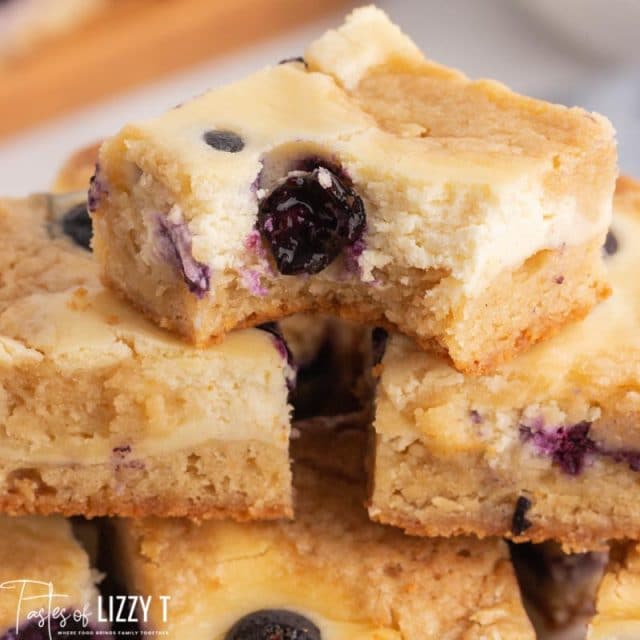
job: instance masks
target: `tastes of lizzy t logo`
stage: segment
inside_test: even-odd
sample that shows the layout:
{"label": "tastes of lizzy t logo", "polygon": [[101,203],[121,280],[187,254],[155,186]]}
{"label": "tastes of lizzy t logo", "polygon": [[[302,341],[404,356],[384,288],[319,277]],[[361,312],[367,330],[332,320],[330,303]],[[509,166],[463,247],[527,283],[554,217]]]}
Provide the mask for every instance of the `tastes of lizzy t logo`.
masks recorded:
{"label": "tastes of lizzy t logo", "polygon": [[[26,633],[35,627],[46,632],[49,640],[70,637],[89,637],[98,636],[109,637],[132,634],[131,628],[135,625],[145,635],[166,635],[166,632],[158,632],[147,629],[153,597],[116,595],[106,597],[98,596],[93,609],[90,603],[85,603],[79,608],[71,608],[70,595],[56,592],[53,583],[35,580],[20,579],[0,582],[0,598],[12,597],[16,603],[15,624],[11,637],[19,639],[22,631]],[[170,596],[158,596],[160,605],[155,614],[163,623],[167,622]],[[127,624],[129,630],[119,633],[118,625]]]}

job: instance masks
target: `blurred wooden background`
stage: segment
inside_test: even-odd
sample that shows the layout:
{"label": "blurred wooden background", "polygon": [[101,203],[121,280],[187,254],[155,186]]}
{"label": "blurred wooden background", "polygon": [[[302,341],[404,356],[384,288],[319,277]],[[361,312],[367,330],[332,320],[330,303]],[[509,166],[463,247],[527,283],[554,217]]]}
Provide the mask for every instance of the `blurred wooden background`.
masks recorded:
{"label": "blurred wooden background", "polygon": [[[350,3],[343,0],[322,0],[318,2],[301,2],[297,0],[114,0],[105,10],[69,34],[43,43],[34,50],[0,68],[0,139],[50,118],[176,72],[202,61],[249,46],[258,41],[317,18]],[[292,51],[291,56],[300,55],[300,51]]]}

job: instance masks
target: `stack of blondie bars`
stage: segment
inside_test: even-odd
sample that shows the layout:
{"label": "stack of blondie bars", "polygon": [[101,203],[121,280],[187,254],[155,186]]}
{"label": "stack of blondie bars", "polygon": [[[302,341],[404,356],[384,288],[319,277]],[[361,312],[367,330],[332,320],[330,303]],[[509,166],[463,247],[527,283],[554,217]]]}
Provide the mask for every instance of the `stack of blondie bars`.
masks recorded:
{"label": "stack of blondie bars", "polygon": [[[0,201],[0,507],[0,631],[2,640],[127,632],[118,629],[113,601],[128,592],[138,632],[198,640],[525,640],[537,637],[524,606],[511,555],[539,635],[578,619],[591,640],[638,640],[640,633],[640,518],[640,284],[640,184],[617,177],[614,131],[604,117],[519,96],[496,82],[476,81],[429,61],[380,10],[366,6],[311,44],[303,54],[178,106],[159,118],[127,127],[101,146],[87,197],[71,193]],[[61,173],[58,191],[77,189],[96,150],[82,153]],[[65,516],[104,517],[98,542]],[[101,582],[92,566],[110,574]]]}

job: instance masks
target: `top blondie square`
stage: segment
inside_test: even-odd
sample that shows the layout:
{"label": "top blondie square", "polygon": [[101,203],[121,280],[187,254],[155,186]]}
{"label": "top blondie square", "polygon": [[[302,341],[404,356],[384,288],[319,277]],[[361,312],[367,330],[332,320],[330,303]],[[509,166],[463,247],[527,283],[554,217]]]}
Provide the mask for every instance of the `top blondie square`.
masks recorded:
{"label": "top blondie square", "polygon": [[375,6],[355,10],[340,28],[326,33],[308,47],[303,56],[267,68],[233,84],[206,93],[146,122],[128,125],[103,145],[89,197],[94,223],[94,247],[104,280],[160,325],[174,330],[200,345],[219,338],[230,330],[304,311],[321,311],[401,331],[426,349],[447,353],[458,370],[484,374],[586,313],[610,292],[602,271],[601,248],[609,225],[617,168],[614,131],[604,117],[522,96],[493,81],[476,80],[427,60],[415,45]]}

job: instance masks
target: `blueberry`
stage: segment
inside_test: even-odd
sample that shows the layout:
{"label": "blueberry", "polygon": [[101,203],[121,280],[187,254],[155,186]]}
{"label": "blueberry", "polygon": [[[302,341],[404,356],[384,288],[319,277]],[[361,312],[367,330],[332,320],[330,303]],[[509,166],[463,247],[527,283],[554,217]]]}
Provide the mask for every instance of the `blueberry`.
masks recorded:
{"label": "blueberry", "polygon": [[582,422],[571,426],[563,426],[551,431],[535,430],[529,427],[521,427],[520,431],[522,438],[526,441],[531,441],[538,449],[542,453],[550,456],[554,462],[566,473],[570,475],[578,475],[583,469],[588,456],[599,453],[596,443],[589,437],[590,423]]}
{"label": "blueberry", "polygon": [[61,221],[62,229],[65,235],[69,236],[76,244],[85,249],[91,251],[92,222],[88,212],[86,203],[79,203],[73,207],[62,217]]}
{"label": "blueberry", "polygon": [[103,197],[108,195],[108,189],[106,181],[101,171],[100,165],[96,163],[96,168],[93,176],[91,177],[90,182],[87,205],[89,211],[92,212],[96,211]]}
{"label": "blueberry", "polygon": [[595,455],[620,463],[627,464],[632,471],[640,472],[640,450],[630,449],[612,449],[597,443],[589,437],[590,423],[582,422],[568,427],[559,427],[552,431],[545,431],[540,428],[533,428],[526,426],[520,426],[520,434],[523,441],[533,443],[541,453],[551,456],[554,462],[558,464],[566,474],[577,475],[582,471],[586,458]]}
{"label": "blueberry", "polygon": [[628,449],[620,450],[611,450],[604,448],[600,448],[599,451],[602,455],[609,458],[618,463],[624,463],[628,465],[629,469],[636,472],[640,471],[640,451]]}
{"label": "blueberry", "polygon": [[242,137],[235,132],[224,130],[210,130],[205,132],[203,137],[205,142],[214,149],[225,152],[234,153],[240,152],[244,148],[245,143]]}
{"label": "blueberry", "polygon": [[321,633],[317,626],[300,614],[285,610],[269,610],[265,609],[251,613],[240,619],[225,635],[225,640],[321,640]]}
{"label": "blueberry", "polygon": [[209,291],[211,271],[209,266],[196,260],[192,254],[192,241],[190,232],[186,223],[173,223],[159,215],[158,220],[158,241],[160,253],[168,261],[176,265],[179,269],[190,291],[200,299]]}
{"label": "blueberry", "polygon": [[277,322],[265,322],[256,327],[272,335],[276,341],[277,346],[280,353],[290,366],[294,366],[294,361],[293,356],[287,344],[281,329]]}
{"label": "blueberry", "polygon": [[303,64],[308,69],[308,65],[304,57],[300,56],[293,56],[295,57],[291,57],[283,59],[278,62],[279,65],[290,63],[299,63]]}
{"label": "blueberry", "polygon": [[258,230],[269,245],[279,271],[284,275],[313,274],[320,272],[336,259],[345,247],[350,246],[361,238],[367,223],[362,199],[332,171],[325,167],[318,167],[309,172],[296,172],[285,179],[260,203],[257,222]]}
{"label": "blueberry", "polygon": [[279,353],[289,366],[293,372],[291,376],[286,379],[288,391],[292,391],[296,388],[297,366],[292,353],[288,346],[280,327],[277,322],[265,322],[256,327],[272,335]]}
{"label": "blueberry", "polygon": [[[93,628],[89,625],[85,626],[80,622],[75,621],[71,617],[63,623],[61,618],[52,618],[40,626],[38,620],[34,619],[25,622],[20,625],[19,629],[12,629],[0,636],[0,640],[60,640],[71,637],[94,637]],[[106,635],[102,637],[110,638],[112,636]],[[64,616],[72,616],[69,612]]]}
{"label": "blueberry", "polygon": [[607,234],[603,248],[606,255],[611,256],[618,252],[619,244],[616,236],[610,229]]}
{"label": "blueberry", "polygon": [[531,500],[523,496],[518,496],[512,518],[511,530],[513,534],[517,536],[521,535],[532,526],[531,521],[526,518],[526,514],[532,505]]}

